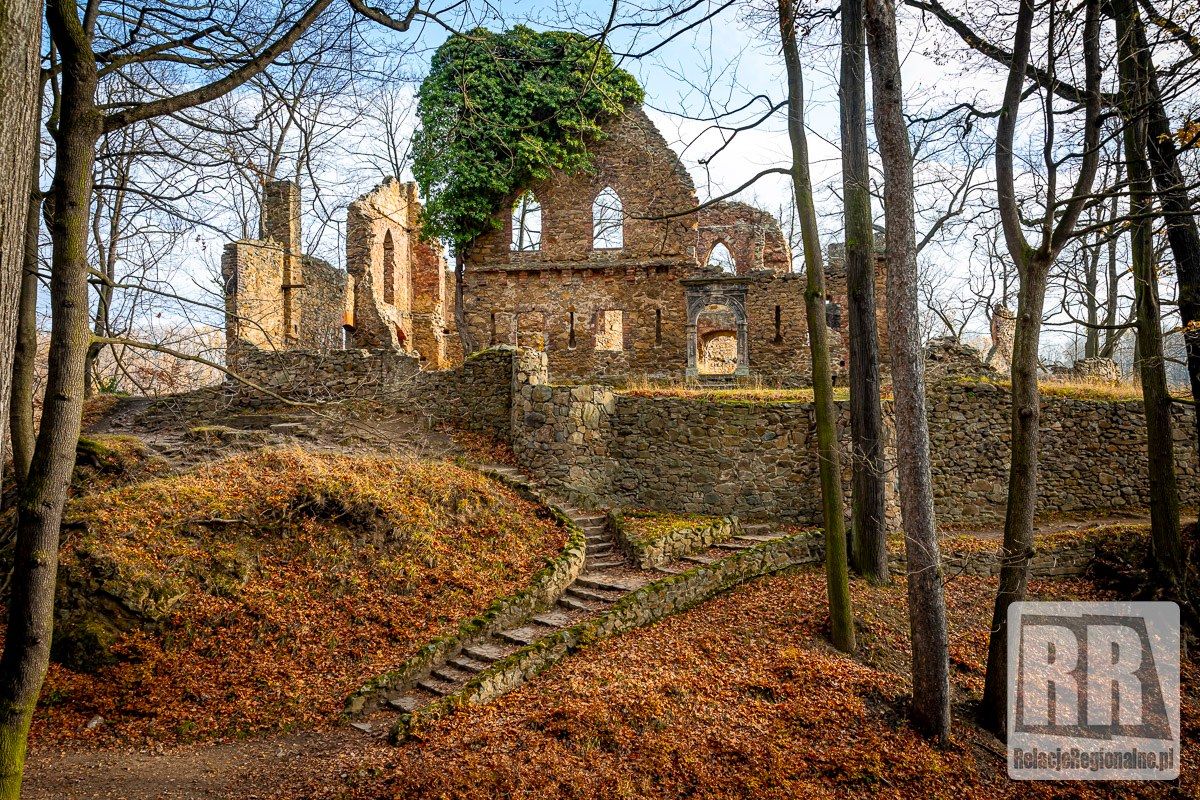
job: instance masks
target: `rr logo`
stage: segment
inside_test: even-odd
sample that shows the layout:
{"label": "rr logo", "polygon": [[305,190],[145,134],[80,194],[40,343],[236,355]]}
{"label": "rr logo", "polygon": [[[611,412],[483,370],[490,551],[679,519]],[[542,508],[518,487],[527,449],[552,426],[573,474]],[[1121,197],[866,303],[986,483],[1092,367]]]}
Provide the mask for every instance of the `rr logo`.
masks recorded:
{"label": "rr logo", "polygon": [[1179,720],[1179,612],[1174,603],[1024,603],[1014,603],[1009,610],[1009,776],[1027,779],[1169,779],[1178,776]]}

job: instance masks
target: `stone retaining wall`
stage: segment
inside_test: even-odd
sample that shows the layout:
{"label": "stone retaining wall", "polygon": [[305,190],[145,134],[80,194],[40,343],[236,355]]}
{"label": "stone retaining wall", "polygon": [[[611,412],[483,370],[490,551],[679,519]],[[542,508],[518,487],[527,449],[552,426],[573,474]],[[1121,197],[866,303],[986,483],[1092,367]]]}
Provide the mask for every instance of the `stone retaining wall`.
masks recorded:
{"label": "stone retaining wall", "polygon": [[738,521],[736,517],[722,517],[671,530],[669,533],[647,540],[641,540],[631,535],[628,519],[619,512],[610,512],[610,524],[615,533],[618,544],[631,560],[643,569],[651,569],[683,556],[704,550],[719,542],[727,541],[736,534]]}
{"label": "stone retaining wall", "polygon": [[[314,350],[285,350],[277,351],[246,347],[238,351],[237,374],[250,382],[288,399],[306,402],[321,402],[345,399],[349,397],[387,399],[411,395],[419,372],[419,361],[415,357],[389,350],[335,350],[323,352]],[[234,382],[244,405],[272,404],[274,400],[242,383]]]}
{"label": "stone retaining wall", "polygon": [[[1127,513],[1149,507],[1145,422],[1141,401],[1082,400],[1043,394],[1041,405],[1041,435],[1038,482],[1038,514],[1084,513],[1093,514]],[[986,382],[941,384],[933,387],[929,397],[932,470],[938,523],[976,525],[1000,522],[1004,519],[1010,451],[1010,396],[1007,388]],[[1200,498],[1200,491],[1192,409],[1173,407],[1176,465],[1182,503],[1193,507]]]}

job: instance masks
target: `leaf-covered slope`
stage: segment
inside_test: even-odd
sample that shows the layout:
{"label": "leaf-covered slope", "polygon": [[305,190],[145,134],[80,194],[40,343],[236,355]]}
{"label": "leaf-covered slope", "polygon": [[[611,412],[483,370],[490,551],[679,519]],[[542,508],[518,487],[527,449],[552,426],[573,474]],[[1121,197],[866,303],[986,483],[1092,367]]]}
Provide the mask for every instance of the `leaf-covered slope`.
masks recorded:
{"label": "leaf-covered slope", "polygon": [[[59,653],[92,673],[54,666],[48,681],[35,736],[43,742],[81,736],[91,739],[223,735],[334,719],[345,695],[367,677],[398,664],[421,643],[485,608],[492,599],[521,587],[565,543],[565,532],[514,493],[474,472],[441,462],[321,455],[289,450],[256,453],[209,464],[185,474],[152,480],[81,498],[70,511],[75,523],[63,546]],[[85,732],[85,723],[98,715],[106,722]]]}

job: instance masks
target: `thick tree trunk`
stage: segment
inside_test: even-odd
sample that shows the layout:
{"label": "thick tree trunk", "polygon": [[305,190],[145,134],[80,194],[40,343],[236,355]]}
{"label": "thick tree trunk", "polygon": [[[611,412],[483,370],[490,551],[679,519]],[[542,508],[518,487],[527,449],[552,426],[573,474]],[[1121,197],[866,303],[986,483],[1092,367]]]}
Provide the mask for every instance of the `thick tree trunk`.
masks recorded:
{"label": "thick tree trunk", "polygon": [[1157,279],[1157,265],[1153,242],[1153,190],[1147,156],[1148,138],[1147,101],[1148,75],[1142,72],[1138,51],[1140,18],[1136,5],[1128,0],[1113,3],[1116,22],[1121,104],[1124,121],[1123,140],[1128,171],[1131,255],[1135,292],[1138,355],[1137,366],[1141,379],[1147,427],[1148,475],[1151,490],[1150,504],[1153,553],[1157,570],[1170,598],[1182,600],[1186,577],[1179,519],[1179,498],[1176,478],[1170,396],[1166,380]]}
{"label": "thick tree trunk", "polygon": [[40,82],[41,3],[27,0],[0,0],[0,173],[5,179],[0,195],[0,471],[3,467],[11,390],[12,360],[17,334],[17,308],[23,270],[29,198],[36,179],[32,168],[36,161],[40,112],[38,97]]}
{"label": "thick tree trunk", "polygon": [[803,75],[796,41],[794,0],[779,0],[779,19],[788,84],[788,128],[791,145],[793,187],[802,235],[806,275],[805,303],[811,355],[814,407],[825,532],[827,585],[833,646],[845,652],[854,652],[856,641],[849,589],[847,550],[836,417],[825,313],[825,279],[809,168],[804,119]]}
{"label": "thick tree trunk", "polygon": [[87,282],[88,226],[95,147],[103,121],[93,102],[97,79],[94,59],[72,0],[52,0],[46,16],[62,57],[61,117],[58,130],[55,177],[51,190],[54,211],[51,229],[53,248],[51,291],[52,329],[45,401],[31,468],[20,495],[8,621],[3,653],[0,657],[0,799],[18,798],[30,722],[48,665],[51,640],[60,525],[80,431],[85,357],[90,337]]}
{"label": "thick tree trunk", "polygon": [[884,201],[886,228],[889,345],[891,353],[901,511],[907,559],[907,592],[912,644],[913,722],[919,730],[945,743],[950,734],[949,645],[939,546],[934,515],[927,419],[925,409],[924,363],[919,324],[912,151],[903,114],[903,96],[893,0],[867,0],[866,9],[873,84],[875,126],[885,178]]}
{"label": "thick tree trunk", "polygon": [[845,0],[842,5],[841,80],[840,84],[843,180],[843,201],[845,209],[845,265],[848,289],[850,392],[852,455],[852,560],[858,572],[874,584],[889,582],[886,541],[884,438],[880,391],[879,348],[876,325],[875,268],[866,124],[866,55],[862,0]]}

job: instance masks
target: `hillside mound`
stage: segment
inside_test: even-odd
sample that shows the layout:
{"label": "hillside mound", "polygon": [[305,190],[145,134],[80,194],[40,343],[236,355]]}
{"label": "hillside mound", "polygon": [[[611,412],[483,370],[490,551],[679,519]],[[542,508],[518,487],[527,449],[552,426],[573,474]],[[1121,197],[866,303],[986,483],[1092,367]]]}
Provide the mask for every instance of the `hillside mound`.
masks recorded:
{"label": "hillside mound", "polygon": [[156,741],[229,736],[260,729],[323,724],[335,719],[345,695],[368,677],[401,663],[422,643],[486,608],[493,598],[518,589],[565,543],[566,533],[535,506],[478,473],[446,463],[275,450],[230,457],[191,471],[86,494],[71,503],[62,551],[55,657],[33,736],[42,743],[80,737],[95,741],[146,737]]}

